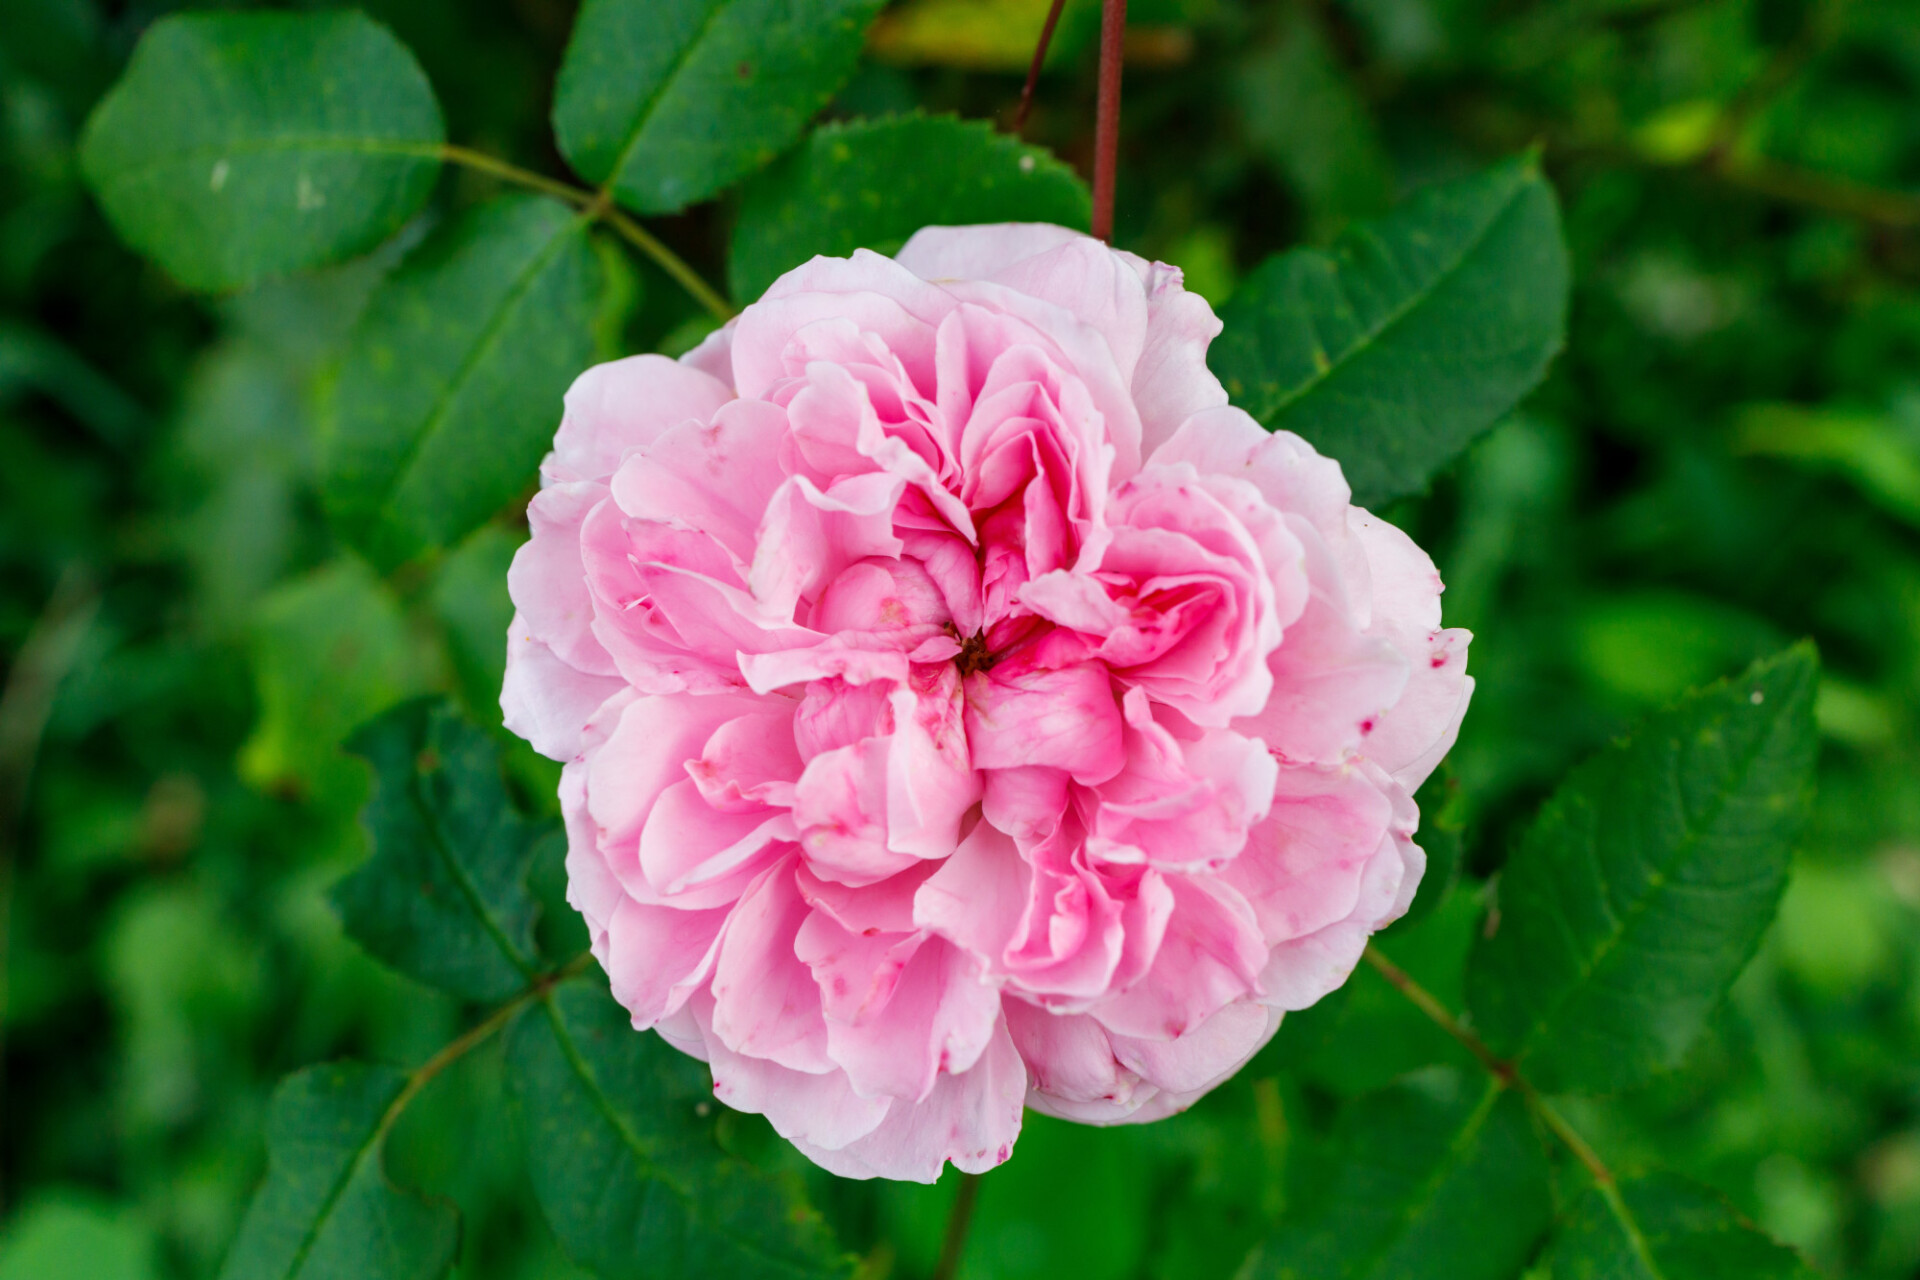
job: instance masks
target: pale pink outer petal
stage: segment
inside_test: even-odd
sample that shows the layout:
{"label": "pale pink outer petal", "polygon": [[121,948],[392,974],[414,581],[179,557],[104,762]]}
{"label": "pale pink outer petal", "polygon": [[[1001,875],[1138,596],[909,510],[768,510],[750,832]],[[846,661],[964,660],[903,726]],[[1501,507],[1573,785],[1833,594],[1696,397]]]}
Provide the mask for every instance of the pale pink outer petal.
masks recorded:
{"label": "pale pink outer petal", "polygon": [[1161,263],[1150,263],[1123,253],[1141,276],[1147,295],[1147,330],[1145,344],[1133,371],[1132,390],[1142,426],[1142,455],[1152,459],[1161,444],[1192,416],[1227,404],[1227,392],[1205,363],[1206,350],[1223,326],[1203,297],[1185,290],[1181,270]]}
{"label": "pale pink outer petal", "polygon": [[1407,657],[1410,675],[1405,693],[1379,721],[1367,743],[1365,753],[1410,791],[1415,791],[1454,744],[1474,686],[1465,670],[1470,634],[1462,629],[1441,629],[1441,579],[1430,558],[1400,529],[1356,509],[1350,518],[1350,527],[1368,557],[1373,587],[1372,632],[1394,644]]}
{"label": "pale pink outer petal", "polygon": [[527,740],[536,750],[554,760],[567,761],[582,751],[586,723],[607,700],[627,687],[619,678],[584,673],[559,659],[545,643],[531,637],[517,613],[508,631],[506,672],[500,699],[506,728]]}
{"label": "pale pink outer petal", "polygon": [[795,1145],[822,1167],[839,1176],[858,1179],[877,1177],[929,1183],[937,1181],[947,1161],[967,1173],[981,1173],[1006,1161],[1019,1134],[1028,1081],[1025,1065],[1002,1020],[973,1068],[960,1075],[941,1074],[929,1096],[915,1105],[893,1100],[884,1119],[871,1133],[833,1150],[798,1139]]}
{"label": "pale pink outer petal", "polygon": [[1310,1006],[1347,979],[1373,933],[1403,914],[1424,869],[1425,855],[1404,833],[1393,831],[1384,836],[1379,849],[1366,865],[1353,911],[1346,918],[1311,933],[1282,942],[1274,948],[1260,979],[1262,1003],[1287,1012]]}
{"label": "pale pink outer petal", "polygon": [[609,949],[605,964],[614,998],[632,1014],[634,1028],[644,1030],[681,1009],[693,992],[710,978],[729,908],[689,910],[643,904],[625,897],[617,904],[608,928]]}
{"label": "pale pink outer petal", "polygon": [[1051,223],[1008,223],[953,226],[929,226],[915,232],[895,256],[896,262],[929,282],[988,278],[1023,260],[1086,237],[1081,233]]}
{"label": "pale pink outer petal", "polygon": [[604,676],[616,675],[615,662],[593,634],[594,606],[583,568],[582,538],[585,521],[609,494],[606,485],[597,481],[555,484],[537,493],[527,508],[531,537],[517,551],[508,572],[509,593],[518,611],[517,625],[550,648],[562,661],[582,672]]}
{"label": "pale pink outer petal", "polygon": [[544,471],[554,481],[603,480],[617,469],[627,449],[648,444],[669,427],[688,420],[706,420],[734,395],[726,383],[694,366],[647,353],[597,365],[582,373],[565,394],[565,413]]}
{"label": "pale pink outer petal", "polygon": [[795,1070],[766,1059],[737,1054],[712,1030],[713,998],[701,991],[687,1004],[701,1037],[701,1055],[711,1063],[716,1098],[735,1110],[764,1115],[780,1135],[807,1148],[838,1149],[873,1132],[896,1103],[886,1096],[861,1097],[852,1088],[844,1072],[836,1070],[814,1073]]}
{"label": "pale pink outer petal", "polygon": [[680,363],[712,377],[732,392],[735,384],[732,363],[733,336],[737,320],[730,321],[710,333],[690,351],[680,357]]}

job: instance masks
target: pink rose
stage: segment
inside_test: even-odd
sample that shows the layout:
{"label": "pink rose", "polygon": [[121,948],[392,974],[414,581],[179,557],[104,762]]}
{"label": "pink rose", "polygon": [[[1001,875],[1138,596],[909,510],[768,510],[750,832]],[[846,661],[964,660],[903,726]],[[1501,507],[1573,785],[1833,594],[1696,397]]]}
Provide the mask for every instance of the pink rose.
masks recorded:
{"label": "pink rose", "polygon": [[757,1113],[833,1173],[932,1181],[946,1162],[976,1172],[1007,1159],[1026,1107],[1095,1124],[1143,1121],[1180,1111],[1247,1061],[1280,1021],[1344,981],[1370,934],[1406,909],[1424,866],[1411,794],[1450,746],[1470,693],[1464,632],[1440,629],[1438,573],[1407,536],[1353,506],[1337,463],[1231,409],[1203,357],[1220,324],[1175,272],[1050,225],[923,229],[898,255],[812,260],[679,363],[647,354],[588,370],[573,386],[509,584],[516,605],[503,705],[509,726],[565,765],[571,892],[618,998],[643,1027],[710,1063],[719,1099]]}

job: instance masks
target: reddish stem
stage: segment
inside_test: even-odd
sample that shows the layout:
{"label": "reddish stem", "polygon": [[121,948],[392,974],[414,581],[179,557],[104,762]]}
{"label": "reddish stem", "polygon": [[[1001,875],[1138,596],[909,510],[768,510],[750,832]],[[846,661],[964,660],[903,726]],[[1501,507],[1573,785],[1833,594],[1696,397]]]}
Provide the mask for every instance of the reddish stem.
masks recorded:
{"label": "reddish stem", "polygon": [[1103,241],[1111,239],[1119,130],[1126,0],[1103,0],[1102,23],[1099,62],[1091,234]]}
{"label": "reddish stem", "polygon": [[1017,135],[1022,131],[1029,114],[1038,79],[1066,0],[1052,0],[1034,52],[1012,125],[1012,131]]}

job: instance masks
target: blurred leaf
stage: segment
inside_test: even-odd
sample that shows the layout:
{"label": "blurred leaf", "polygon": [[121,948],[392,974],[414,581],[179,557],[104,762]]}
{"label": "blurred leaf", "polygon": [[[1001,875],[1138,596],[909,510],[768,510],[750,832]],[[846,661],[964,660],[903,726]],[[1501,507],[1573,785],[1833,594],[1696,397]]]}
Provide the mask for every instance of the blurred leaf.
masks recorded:
{"label": "blurred leaf", "polygon": [[469,709],[480,719],[498,722],[500,693],[504,675],[507,630],[513,611],[505,577],[513,557],[526,538],[524,528],[514,532],[496,524],[483,526],[444,559],[431,589],[430,603],[445,632],[449,657]]}
{"label": "blurred leaf", "polygon": [[[1831,472],[1846,478],[1884,510],[1909,524],[1920,526],[1920,428],[1890,416],[1835,409],[1812,409],[1786,404],[1748,405],[1738,416],[1734,441],[1735,451],[1791,461],[1811,470]],[[1909,406],[1909,415],[1920,414],[1920,410]]]}
{"label": "blurred leaf", "polygon": [[10,402],[19,389],[30,388],[49,397],[108,444],[124,449],[132,446],[148,425],[146,411],[96,369],[38,327],[0,322],[0,406]]}
{"label": "blurred leaf", "polygon": [[[1052,0],[907,0],[889,7],[875,23],[868,43],[871,55],[885,62],[905,66],[950,66],[980,72],[1026,73]],[[1098,0],[1072,0],[1066,6],[1048,50],[1047,67],[1060,68],[1071,64],[1099,33]]]}
{"label": "blurred leaf", "polygon": [[526,1118],[529,1175],[553,1231],[570,1257],[604,1276],[648,1275],[749,1277],[844,1276],[848,1271],[823,1223],[786,1184],[723,1152],[714,1138],[712,1087],[706,1067],[649,1032],[636,1032],[627,1013],[594,981],[576,980],[561,985],[518,1017],[509,1032],[508,1057],[516,1101]]}
{"label": "blurred leaf", "polygon": [[749,185],[744,192],[731,243],[729,277],[736,298],[756,299],[779,275],[818,254],[842,257],[861,247],[890,255],[922,226],[1021,221],[1053,222],[1083,230],[1090,220],[1090,193],[1071,169],[1046,152],[997,133],[985,122],[919,115],[824,126],[799,149]]}
{"label": "blurred leaf", "polygon": [[301,14],[200,14],[163,17],[143,37],[120,84],[104,98],[89,122],[81,147],[81,167],[119,233],[188,287],[220,290],[364,253],[393,233],[422,207],[434,186],[445,129],[431,87],[410,52],[384,28],[354,11]]}
{"label": "blurred leaf", "polygon": [[1448,1280],[1506,1280],[1522,1268],[1551,1219],[1547,1161],[1520,1097],[1494,1081],[1440,1069],[1353,1101],[1342,1113],[1328,1146],[1336,1165],[1320,1194],[1284,1221],[1241,1271],[1242,1280],[1386,1280],[1390,1277],[1444,1277]]}
{"label": "blurred leaf", "polygon": [[[1140,1274],[1140,1256],[1147,1240],[1156,1187],[1142,1175],[1150,1156],[1146,1134],[1137,1127],[1095,1128],[1029,1112],[1023,1123],[1015,1156],[982,1184],[959,1273],[960,1280],[1047,1280],[1070,1275],[1076,1280],[1120,1280]],[[941,1213],[928,1240],[936,1260],[943,1239],[947,1213]]]}
{"label": "blurred leaf", "polygon": [[551,442],[566,387],[595,357],[594,324],[605,282],[601,265],[589,242],[586,220],[552,198],[514,194],[475,207],[425,241],[374,294],[335,376],[327,412],[325,487],[329,510],[343,536],[385,568],[458,540],[535,482],[537,463]]}
{"label": "blurred leaf", "polygon": [[852,71],[867,27],[882,0],[587,0],[580,11],[557,82],[552,120],[560,149],[583,179],[610,186],[621,201],[643,214],[671,213],[711,196],[763,166],[794,141]]}
{"label": "blurred leaf", "polygon": [[1659,1173],[1621,1183],[1617,1188],[1618,1208],[1600,1188],[1591,1189],[1577,1202],[1557,1232],[1548,1252],[1548,1267],[1554,1280],[1814,1280],[1814,1272],[1792,1251],[1768,1239],[1738,1217],[1720,1195],[1674,1174]]}
{"label": "blurred leaf", "polygon": [[428,656],[412,634],[391,591],[359,561],[346,557],[306,576],[282,584],[257,604],[252,628],[251,649],[260,709],[253,731],[239,752],[241,776],[259,788],[300,791],[328,803],[356,803],[363,789],[363,771],[337,751],[349,732],[374,714],[428,688],[432,682]]}
{"label": "blurred leaf", "polygon": [[407,1074],[391,1068],[342,1062],[309,1068],[286,1079],[275,1092],[267,1123],[269,1167],[219,1275],[226,1280],[426,1280],[445,1275],[454,1262],[459,1240],[459,1219],[452,1207],[400,1190],[386,1179],[381,1152],[388,1112],[408,1084]]}
{"label": "blurred leaf", "polygon": [[1424,782],[1415,797],[1421,816],[1416,842],[1426,855],[1426,865],[1412,904],[1394,927],[1403,931],[1427,916],[1452,892],[1460,877],[1465,829],[1465,801],[1450,763],[1444,761]]}
{"label": "blurred leaf", "polygon": [[1593,597],[1569,620],[1572,644],[1584,670],[1604,689],[1640,704],[1664,704],[1732,668],[1746,665],[1780,649],[1788,639],[1779,629],[1737,607],[1689,593],[1669,590],[1623,590]]}
{"label": "blurred leaf", "polygon": [[132,1213],[82,1198],[59,1195],[37,1200],[18,1213],[0,1236],[0,1280],[158,1280],[153,1237]]}
{"label": "blurred leaf", "polygon": [[1288,10],[1276,39],[1254,53],[1241,68],[1235,84],[1243,128],[1252,151],[1275,166],[1308,209],[1313,238],[1322,240],[1352,217],[1376,214],[1389,205],[1392,181],[1391,167],[1367,107],[1309,10]]}
{"label": "blurred leaf", "polygon": [[1556,201],[1533,159],[1507,161],[1475,176],[1425,189],[1383,219],[1354,226],[1329,250],[1297,249],[1271,259],[1248,277],[1221,311],[1225,331],[1211,348],[1211,362],[1236,403],[1272,430],[1292,430],[1342,464],[1358,505],[1371,506],[1422,490],[1434,474],[1534,388],[1563,342],[1569,278]]}
{"label": "blurred leaf", "polygon": [[535,905],[527,885],[528,863],[544,829],[519,815],[507,793],[496,741],[441,700],[422,700],[396,707],[355,733],[348,748],[372,764],[376,783],[363,817],[372,850],[368,861],[334,888],[331,896],[349,934],[373,955],[416,980],[474,1001],[500,1001],[520,990],[535,970],[533,936]]}
{"label": "blurred leaf", "polygon": [[1573,771],[1533,822],[1500,878],[1497,927],[1477,941],[1469,964],[1467,994],[1475,1025],[1494,1051],[1515,1060],[1545,1092],[1612,1091],[1677,1065],[1755,948],[1775,911],[1810,788],[1817,741],[1811,711],[1818,670],[1812,647],[1800,645],[1686,699]]}

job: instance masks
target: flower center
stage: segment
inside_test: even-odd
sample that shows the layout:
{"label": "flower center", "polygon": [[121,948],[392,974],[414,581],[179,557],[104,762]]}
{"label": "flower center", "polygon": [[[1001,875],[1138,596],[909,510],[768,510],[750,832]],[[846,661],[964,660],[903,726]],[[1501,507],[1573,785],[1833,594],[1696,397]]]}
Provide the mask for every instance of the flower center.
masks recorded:
{"label": "flower center", "polygon": [[954,661],[960,676],[964,678],[972,674],[990,669],[998,659],[998,655],[991,653],[984,633],[977,633],[963,639],[960,653],[956,655]]}

